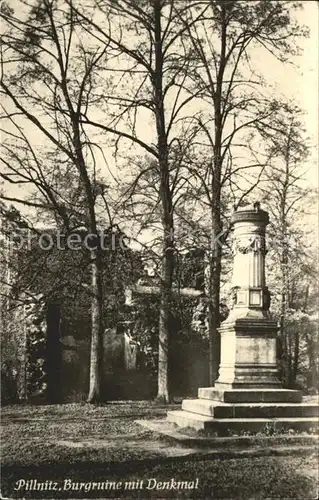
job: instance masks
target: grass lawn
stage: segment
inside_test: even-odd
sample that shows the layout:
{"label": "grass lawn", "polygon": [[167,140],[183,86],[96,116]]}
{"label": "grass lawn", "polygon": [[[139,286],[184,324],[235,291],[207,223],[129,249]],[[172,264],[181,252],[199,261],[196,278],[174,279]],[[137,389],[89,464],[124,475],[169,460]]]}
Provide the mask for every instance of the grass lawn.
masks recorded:
{"label": "grass lawn", "polygon": [[[315,456],[290,455],[282,456],[228,457],[222,454],[211,456],[197,454],[192,456],[176,444],[169,444],[160,436],[137,425],[134,419],[164,417],[168,409],[148,402],[114,403],[98,407],[82,404],[35,406],[9,406],[2,409],[2,469],[1,488],[3,497],[16,498],[48,498],[52,499],[77,498],[194,498],[256,499],[295,498],[309,499],[317,497],[317,460]],[[178,480],[182,486],[178,490]]]}

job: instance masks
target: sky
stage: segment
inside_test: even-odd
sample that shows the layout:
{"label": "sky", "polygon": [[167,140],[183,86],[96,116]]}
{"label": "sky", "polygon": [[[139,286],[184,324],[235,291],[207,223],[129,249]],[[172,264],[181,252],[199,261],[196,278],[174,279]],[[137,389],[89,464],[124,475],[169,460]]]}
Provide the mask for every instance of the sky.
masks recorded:
{"label": "sky", "polygon": [[318,139],[319,131],[318,127],[319,117],[319,79],[318,74],[319,50],[319,3],[314,0],[305,0],[302,2],[304,9],[298,12],[298,19],[300,23],[308,26],[310,30],[310,34],[309,38],[302,40],[300,44],[303,50],[303,55],[296,57],[291,61],[298,67],[275,65],[273,59],[268,63],[272,65],[269,69],[270,73],[277,81],[277,88],[279,92],[296,100],[296,104],[299,104],[301,108],[305,110],[305,123],[312,147],[311,155],[309,159],[307,177],[308,181],[314,186],[318,187]]}
{"label": "sky", "polygon": [[[257,65],[265,76],[274,86],[276,95],[282,95],[290,98],[296,102],[301,108],[305,110],[305,123],[311,146],[311,154],[305,168],[307,169],[306,176],[307,182],[310,186],[318,187],[318,124],[319,118],[318,114],[319,102],[318,98],[319,92],[318,72],[319,22],[319,3],[314,0],[302,0],[303,9],[298,12],[298,22],[309,27],[310,35],[307,39],[300,40],[300,45],[302,49],[302,55],[291,59],[291,64],[282,65],[264,51],[256,54],[255,60]],[[148,135],[150,132],[143,123],[144,134]]]}

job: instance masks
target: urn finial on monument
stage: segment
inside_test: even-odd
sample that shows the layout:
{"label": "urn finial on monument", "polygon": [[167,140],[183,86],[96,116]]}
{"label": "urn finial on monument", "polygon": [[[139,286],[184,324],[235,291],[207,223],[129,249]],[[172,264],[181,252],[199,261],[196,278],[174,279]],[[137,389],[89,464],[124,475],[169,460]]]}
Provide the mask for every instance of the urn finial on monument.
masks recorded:
{"label": "urn finial on monument", "polygon": [[215,386],[228,386],[233,388],[264,387],[276,387],[281,384],[277,377],[278,371],[276,361],[276,342],[277,322],[269,317],[270,296],[265,279],[266,235],[266,227],[269,222],[269,217],[267,212],[261,209],[259,201],[251,205],[238,208],[234,213],[231,219],[233,235],[233,251],[234,257],[232,285],[234,302],[228,318],[221,325],[219,330],[221,335],[221,360],[219,370],[219,377]]}

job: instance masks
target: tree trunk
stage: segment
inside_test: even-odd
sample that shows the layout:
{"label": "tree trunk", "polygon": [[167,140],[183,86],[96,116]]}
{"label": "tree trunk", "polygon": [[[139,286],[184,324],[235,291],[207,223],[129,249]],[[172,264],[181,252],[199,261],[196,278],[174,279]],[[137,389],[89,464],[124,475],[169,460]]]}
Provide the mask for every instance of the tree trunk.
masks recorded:
{"label": "tree trunk", "polygon": [[208,314],[209,336],[209,372],[210,384],[213,385],[218,376],[220,357],[220,335],[218,329],[220,321],[219,309],[220,303],[220,289],[221,267],[222,250],[219,238],[221,230],[221,206],[220,202],[221,194],[221,188],[220,183],[222,163],[221,154],[222,128],[220,110],[220,101],[216,102],[215,117],[216,128],[214,154],[214,172],[212,186],[213,200],[211,210],[211,231],[209,275],[209,301]]}
{"label": "tree trunk", "polygon": [[283,199],[281,209],[282,243],[280,267],[281,275],[281,285],[280,308],[280,314],[279,333],[281,340],[282,349],[281,370],[281,376],[284,386],[289,386],[291,377],[290,374],[291,373],[290,366],[291,360],[289,354],[290,347],[288,338],[286,322],[288,302],[289,298],[288,293],[288,278],[287,274],[288,254],[286,243],[286,232],[287,234],[284,208],[285,210],[285,204]]}
{"label": "tree trunk", "polygon": [[81,178],[85,192],[87,201],[87,213],[88,229],[91,235],[96,235],[96,246],[91,248],[90,252],[91,268],[91,342],[90,367],[89,392],[87,402],[92,403],[97,403],[101,401],[102,366],[103,364],[103,296],[102,271],[102,252],[100,247],[97,242],[99,240],[98,235],[95,207],[95,198],[93,194],[93,189],[88,172],[83,153],[83,145],[81,141],[81,132],[78,114],[73,111],[71,100],[67,93],[67,89],[65,87],[66,100],[69,106],[73,129],[73,142],[77,160],[77,165]]}
{"label": "tree trunk", "polygon": [[101,255],[99,249],[91,251],[91,290],[92,294],[91,307],[91,343],[90,366],[89,393],[87,402],[92,403],[99,403],[101,399],[102,366],[103,368],[103,304],[102,281],[102,276]]}
{"label": "tree trunk", "polygon": [[295,333],[294,346],[294,350],[292,364],[292,384],[295,388],[296,382],[298,370],[299,362],[299,355],[300,339],[299,330],[297,329]]}
{"label": "tree trunk", "polygon": [[152,83],[154,92],[155,112],[157,137],[158,159],[160,175],[160,186],[159,193],[161,201],[163,236],[162,270],[161,283],[161,294],[159,320],[158,372],[158,389],[157,400],[168,403],[170,401],[169,380],[169,364],[168,360],[169,338],[169,323],[174,263],[174,234],[172,193],[170,187],[169,166],[167,133],[165,123],[165,118],[163,84],[163,54],[161,20],[162,9],[164,4],[161,0],[154,0],[153,5],[154,9],[155,45],[154,43],[155,61],[155,71],[152,79]]}
{"label": "tree trunk", "polygon": [[221,13],[222,19],[220,37],[220,59],[219,66],[216,77],[216,90],[211,92],[214,104],[214,122],[215,126],[213,154],[213,172],[211,185],[212,193],[211,218],[210,264],[209,289],[208,323],[209,327],[209,370],[210,384],[213,385],[218,376],[220,357],[220,335],[218,331],[219,323],[220,288],[221,266],[222,251],[219,240],[221,229],[221,176],[223,159],[222,154],[223,120],[222,96],[223,94],[224,74],[226,63],[226,51],[227,27],[225,6],[222,6]]}
{"label": "tree trunk", "polygon": [[171,296],[172,274],[174,263],[173,261],[174,257],[173,250],[166,238],[164,253],[162,265],[162,285],[159,320],[159,334],[158,357],[158,389],[157,400],[167,403],[170,402],[171,396],[170,392],[168,352],[169,354],[170,337],[169,323],[171,304]]}
{"label": "tree trunk", "polygon": [[308,367],[307,380],[307,388],[313,389],[317,389],[318,383],[318,378],[317,373],[318,375],[317,358],[317,348],[316,350],[317,345],[312,336],[311,330],[306,336],[308,361],[309,363]]}
{"label": "tree trunk", "polygon": [[212,386],[218,377],[218,373],[220,360],[220,335],[218,330],[219,324],[220,285],[221,265],[221,249],[217,237],[220,231],[219,214],[218,209],[212,215],[213,218],[210,255],[209,276],[209,287],[208,316],[209,338],[209,382]]}

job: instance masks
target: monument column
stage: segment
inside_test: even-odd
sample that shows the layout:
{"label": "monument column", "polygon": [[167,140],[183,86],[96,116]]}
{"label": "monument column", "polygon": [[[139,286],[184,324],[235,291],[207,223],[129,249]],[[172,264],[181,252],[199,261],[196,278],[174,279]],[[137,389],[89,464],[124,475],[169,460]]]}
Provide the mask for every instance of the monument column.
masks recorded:
{"label": "monument column", "polygon": [[277,322],[269,318],[270,295],[265,282],[265,264],[266,248],[265,237],[266,227],[269,222],[268,213],[260,208],[260,203],[253,204],[255,205],[237,209],[232,218],[234,263],[233,274],[233,290],[234,304],[227,319],[220,325],[221,345],[221,359],[219,371],[219,377],[215,384],[216,388],[243,388],[280,387],[280,382],[277,376],[276,351],[276,342]]}

